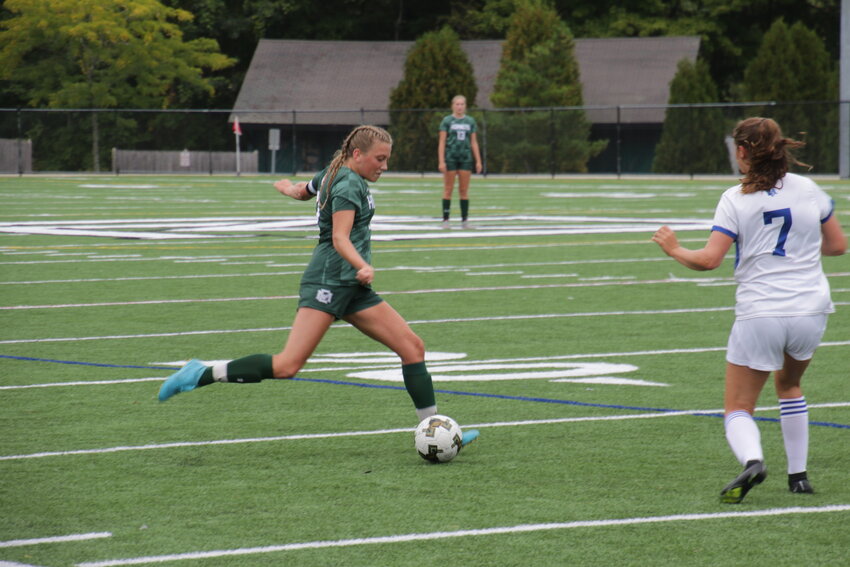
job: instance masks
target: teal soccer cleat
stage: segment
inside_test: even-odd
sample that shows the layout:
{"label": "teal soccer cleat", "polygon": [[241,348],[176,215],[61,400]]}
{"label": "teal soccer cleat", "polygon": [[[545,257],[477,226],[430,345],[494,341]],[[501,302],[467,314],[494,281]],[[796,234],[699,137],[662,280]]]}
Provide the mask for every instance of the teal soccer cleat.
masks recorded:
{"label": "teal soccer cleat", "polygon": [[461,445],[462,448],[467,446],[478,438],[480,434],[479,430],[474,429],[466,431],[463,431]]}
{"label": "teal soccer cleat", "polygon": [[190,391],[196,387],[206,367],[199,359],[192,359],[178,371],[167,378],[160,388],[158,396],[159,401],[163,402],[167,400],[178,393]]}

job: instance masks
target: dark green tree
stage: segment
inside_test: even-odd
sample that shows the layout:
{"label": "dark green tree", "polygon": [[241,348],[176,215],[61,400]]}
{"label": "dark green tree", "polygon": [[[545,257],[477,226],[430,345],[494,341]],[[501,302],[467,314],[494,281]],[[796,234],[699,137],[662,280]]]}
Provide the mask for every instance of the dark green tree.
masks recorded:
{"label": "dark green tree", "polygon": [[[728,132],[723,113],[720,107],[676,106],[667,109],[661,137],[656,149],[652,170],[657,173],[728,173],[731,167],[724,139]],[[677,64],[677,72],[670,84],[669,105],[693,105],[718,102],[717,88],[709,73],[708,64],[701,59],[694,63],[685,58]]]}
{"label": "dark green tree", "polygon": [[835,68],[820,37],[801,23],[795,23],[790,27],[780,18],[771,26],[755,56],[746,69],[741,90],[745,101],[774,101],[778,105],[751,110],[774,118],[781,126],[785,135],[803,139],[807,145],[799,154],[800,159],[814,166],[818,172],[833,172],[837,170],[837,129],[830,122],[830,111],[834,108],[838,95],[834,80]]}
{"label": "dark green tree", "polygon": [[504,172],[585,172],[588,160],[603,150],[607,141],[589,142],[590,127],[583,110],[579,108],[583,103],[578,64],[574,56],[574,42],[571,32],[546,0],[519,0],[503,48],[502,57],[491,100],[494,106],[511,110],[493,114],[488,124],[488,170]]}
{"label": "dark green tree", "polygon": [[504,38],[509,27],[515,8],[516,0],[466,0],[462,2],[451,2],[451,13],[448,19],[448,24],[459,33],[463,39],[499,39]]}
{"label": "dark green tree", "polygon": [[[426,33],[418,39],[408,53],[405,63],[403,78],[390,95],[390,131],[394,138],[392,165],[394,169],[409,171],[423,171],[436,169],[438,130],[440,120],[447,112],[454,96],[460,94],[466,96],[468,108],[474,107],[477,90],[471,63],[462,48],[457,34],[447,26],[438,31]],[[434,112],[434,109],[447,109]]]}

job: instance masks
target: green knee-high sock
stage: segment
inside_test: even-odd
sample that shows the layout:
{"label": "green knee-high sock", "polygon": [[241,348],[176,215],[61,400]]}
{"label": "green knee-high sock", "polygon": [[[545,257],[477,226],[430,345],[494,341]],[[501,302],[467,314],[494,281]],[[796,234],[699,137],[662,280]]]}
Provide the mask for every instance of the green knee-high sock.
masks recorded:
{"label": "green knee-high sock", "polygon": [[204,386],[216,381],[242,383],[255,383],[267,379],[274,378],[272,356],[267,354],[255,354],[231,361],[226,366],[226,376],[215,377],[214,372],[214,367],[208,367],[202,375],[197,386]]}
{"label": "green knee-high sock", "polygon": [[451,207],[451,199],[442,199],[442,206],[443,220],[445,221],[449,220]]}
{"label": "green knee-high sock", "polygon": [[405,387],[413,402],[416,409],[420,409],[432,407],[436,405],[434,389],[431,376],[427,369],[425,361],[417,363],[402,365],[402,370]]}
{"label": "green knee-high sock", "polygon": [[469,199],[460,199],[461,220],[463,221],[467,220],[468,216],[469,208]]}

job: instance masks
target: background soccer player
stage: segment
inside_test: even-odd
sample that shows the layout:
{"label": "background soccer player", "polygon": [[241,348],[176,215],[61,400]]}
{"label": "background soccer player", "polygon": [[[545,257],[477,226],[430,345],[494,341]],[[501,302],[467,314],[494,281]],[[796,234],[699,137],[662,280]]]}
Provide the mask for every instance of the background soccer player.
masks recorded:
{"label": "background soccer player", "polygon": [[468,229],[469,198],[468,193],[473,166],[476,173],[480,173],[483,169],[477,138],[477,125],[475,119],[466,115],[466,98],[462,95],[457,95],[452,100],[452,114],[445,117],[442,121],[439,128],[438,159],[438,170],[443,173],[444,189],[442,203],[443,227],[448,229],[452,195],[456,177],[458,180],[458,189],[460,204],[462,227]]}

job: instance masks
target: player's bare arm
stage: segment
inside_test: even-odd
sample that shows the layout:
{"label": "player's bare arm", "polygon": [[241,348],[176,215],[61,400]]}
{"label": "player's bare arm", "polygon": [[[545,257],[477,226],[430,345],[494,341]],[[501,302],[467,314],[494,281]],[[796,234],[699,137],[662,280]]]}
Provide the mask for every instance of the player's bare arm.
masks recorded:
{"label": "player's bare arm", "polygon": [[354,220],[355,214],[353,210],[344,210],[333,213],[333,224],[332,239],[334,247],[341,257],[354,267],[357,271],[356,276],[357,281],[364,286],[372,283],[374,279],[374,268],[363,259],[351,242],[350,235]]}
{"label": "player's bare arm", "polygon": [[667,226],[662,226],[651,239],[658,244],[666,254],[690,269],[701,271],[712,270],[720,266],[733,241],[728,235],[716,231],[712,232],[705,246],[699,250],[689,250],[680,245],[674,231]]}
{"label": "player's bare arm", "polygon": [[839,256],[844,254],[847,249],[847,239],[837,218],[833,213],[828,220],[821,225],[823,239],[822,240],[821,254],[828,256]]}
{"label": "player's bare arm", "polygon": [[305,201],[311,199],[314,195],[307,190],[308,182],[301,182],[293,184],[289,179],[282,179],[274,183],[275,189],[283,195],[293,198],[293,199]]}

